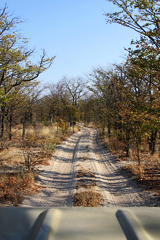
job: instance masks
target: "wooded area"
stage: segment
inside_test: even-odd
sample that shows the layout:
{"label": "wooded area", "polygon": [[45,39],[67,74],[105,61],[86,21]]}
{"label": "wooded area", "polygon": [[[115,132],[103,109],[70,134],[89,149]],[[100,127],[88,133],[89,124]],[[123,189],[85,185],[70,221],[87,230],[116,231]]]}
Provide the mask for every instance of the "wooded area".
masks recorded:
{"label": "wooded area", "polygon": [[[120,12],[108,13],[105,14],[107,23],[117,23],[130,28],[136,31],[140,34],[140,39],[131,42],[132,48],[126,49],[127,57],[124,63],[117,65],[113,65],[112,69],[103,69],[101,68],[93,69],[92,73],[85,80],[80,77],[72,78],[63,77],[57,84],[48,84],[48,86],[42,87],[41,83],[36,80],[39,75],[50,67],[55,57],[47,58],[44,50],[38,63],[32,63],[29,58],[34,54],[34,49],[30,50],[27,49],[27,40],[20,35],[18,31],[17,26],[21,21],[17,18],[9,14],[6,6],[1,10],[0,17],[0,97],[0,135],[1,139],[8,136],[11,141],[13,132],[12,127],[19,124],[23,125],[23,132],[22,136],[24,139],[26,126],[31,125],[36,126],[37,123],[51,124],[56,122],[62,126],[64,133],[68,127],[67,123],[74,126],[78,121],[87,122],[93,122],[104,131],[107,126],[109,137],[112,129],[119,139],[124,142],[127,155],[129,154],[130,145],[134,143],[138,152],[143,139],[147,141],[151,154],[154,154],[156,142],[159,138],[159,96],[160,86],[159,82],[160,74],[160,6],[158,1],[120,1],[109,1],[119,7]],[[138,161],[140,162],[139,154]]]}
{"label": "wooded area", "polygon": [[70,78],[64,77],[56,84],[49,84],[44,87],[37,79],[39,75],[50,67],[55,57],[47,57],[44,49],[38,63],[32,63],[30,59],[35,50],[27,48],[27,39],[22,37],[18,30],[17,26],[21,23],[20,19],[13,17],[7,11],[7,6],[0,10],[0,132],[1,146],[8,138],[10,141],[16,132],[15,127],[19,125],[22,129],[22,139],[25,139],[26,127],[30,125],[34,128],[39,124],[47,126],[54,124],[65,134],[69,126],[73,126],[73,132],[77,122],[82,122],[87,124],[92,123],[99,128],[101,135],[110,139],[114,136],[121,144],[128,157],[131,149],[135,149],[137,159],[140,166],[141,158],[140,151],[144,150],[144,146],[148,146],[148,151],[152,155],[159,151],[160,104],[160,5],[159,1],[147,0],[140,1],[122,0],[108,0],[120,8],[120,12],[108,13],[105,14],[107,23],[116,23],[130,28],[139,33],[139,39],[131,41],[131,47],[126,50],[127,55],[126,59],[122,64],[116,65],[109,69],[100,68],[95,68],[85,79],[81,77]]}

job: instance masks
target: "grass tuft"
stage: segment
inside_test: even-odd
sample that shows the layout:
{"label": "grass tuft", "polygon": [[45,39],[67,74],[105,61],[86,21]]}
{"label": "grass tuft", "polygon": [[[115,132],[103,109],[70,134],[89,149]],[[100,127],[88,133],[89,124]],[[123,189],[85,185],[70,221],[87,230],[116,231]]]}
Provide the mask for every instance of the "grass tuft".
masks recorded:
{"label": "grass tuft", "polygon": [[96,192],[92,191],[82,191],[84,192],[75,193],[73,196],[73,200],[74,206],[89,207],[97,207],[101,205],[104,201],[102,195]]}

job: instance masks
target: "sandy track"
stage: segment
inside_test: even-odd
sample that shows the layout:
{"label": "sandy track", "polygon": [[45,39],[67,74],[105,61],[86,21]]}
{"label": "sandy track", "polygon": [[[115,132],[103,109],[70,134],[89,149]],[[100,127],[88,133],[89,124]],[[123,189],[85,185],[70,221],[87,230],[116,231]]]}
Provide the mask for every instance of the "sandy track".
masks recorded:
{"label": "sandy track", "polygon": [[76,179],[76,173],[80,170],[86,170],[95,175],[94,178],[90,177],[88,181],[97,183],[90,190],[98,192],[102,194],[104,199],[103,207],[121,206],[125,207],[132,206],[153,206],[154,201],[147,193],[142,191],[132,179],[128,178],[125,174],[121,172],[121,163],[116,161],[112,155],[106,150],[102,146],[98,138],[97,131],[94,129],[84,128],[79,132],[74,134],[70,137],[56,149],[53,159],[48,166],[41,166],[39,169],[39,176],[38,183],[44,186],[39,194],[34,196],[25,198],[21,206],[24,207],[69,207],[73,206],[72,197],[73,193],[84,190],[82,189],[78,190],[74,189],[81,179]]}
{"label": "sandy track", "polygon": [[59,146],[57,147],[52,160],[48,162],[51,164],[47,166],[39,166],[39,177],[37,183],[44,186],[40,193],[34,196],[25,198],[21,206],[28,207],[38,207],[42,206],[49,207],[61,207],[59,206],[67,207],[72,206],[72,191],[75,179],[75,162],[77,151],[77,147],[79,142],[85,131],[83,130],[74,134]]}

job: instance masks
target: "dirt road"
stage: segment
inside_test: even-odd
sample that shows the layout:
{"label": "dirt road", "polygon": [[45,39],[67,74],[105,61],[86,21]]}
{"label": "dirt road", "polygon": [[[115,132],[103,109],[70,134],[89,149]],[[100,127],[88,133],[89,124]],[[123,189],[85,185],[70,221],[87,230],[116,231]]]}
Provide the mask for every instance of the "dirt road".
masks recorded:
{"label": "dirt road", "polygon": [[44,186],[39,194],[34,196],[25,198],[21,206],[26,207],[69,207],[73,206],[73,194],[88,191],[92,191],[101,194],[104,201],[98,205],[105,207],[121,206],[125,207],[132,206],[155,206],[154,197],[141,189],[136,183],[136,182],[129,178],[121,170],[121,163],[116,161],[112,155],[107,150],[103,148],[98,138],[97,130],[83,127],[81,131],[74,134],[58,147],[55,152],[53,158],[48,166],[41,166],[39,169],[39,176],[38,183]]}

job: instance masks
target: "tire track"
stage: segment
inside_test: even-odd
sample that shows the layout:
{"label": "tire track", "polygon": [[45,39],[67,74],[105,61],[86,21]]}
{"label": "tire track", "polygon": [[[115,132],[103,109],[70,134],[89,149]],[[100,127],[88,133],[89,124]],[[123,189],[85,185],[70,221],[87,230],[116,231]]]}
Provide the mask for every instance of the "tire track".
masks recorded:
{"label": "tire track", "polygon": [[41,184],[43,187],[40,193],[34,196],[29,197],[31,198],[26,197],[21,206],[28,207],[61,207],[61,206],[65,207],[69,207],[73,206],[72,199],[72,194],[75,183],[75,164],[77,156],[78,147],[81,137],[87,132],[84,128],[83,130],[74,134],[61,144],[56,150],[53,158],[50,162],[50,165],[46,166],[41,166],[39,169],[39,175],[38,184]]}
{"label": "tire track", "polygon": [[26,207],[73,207],[73,199],[72,201],[73,194],[77,191],[75,187],[77,182],[76,175],[77,171],[81,168],[95,174],[96,176],[87,180],[97,183],[88,190],[92,190],[103,195],[104,201],[103,207],[110,207],[119,206],[123,207],[134,206],[150,206],[148,199],[146,201],[146,196],[133,180],[129,178],[121,172],[121,164],[115,160],[115,158],[105,149],[102,146],[99,139],[97,130],[83,127],[81,131],[74,134],[70,137],[57,148],[54,154],[54,158],[50,162],[50,166],[41,166],[39,170],[39,179],[38,183],[44,186],[39,194],[29,197],[31,198],[26,197],[21,206]]}
{"label": "tire track", "polygon": [[[96,160],[95,164],[98,169],[99,172],[101,172],[101,177],[100,186],[103,196],[104,194],[105,206],[121,206],[125,207],[134,206],[144,206],[147,204],[143,197],[143,193],[141,188],[139,188],[137,184],[131,179],[125,175],[121,173],[121,166],[120,162],[117,162],[113,156],[105,149],[102,146],[98,137],[98,133],[95,129],[94,131],[92,131],[93,146],[96,157],[99,161],[98,163]],[[102,184],[102,182],[103,178],[104,180]]]}

